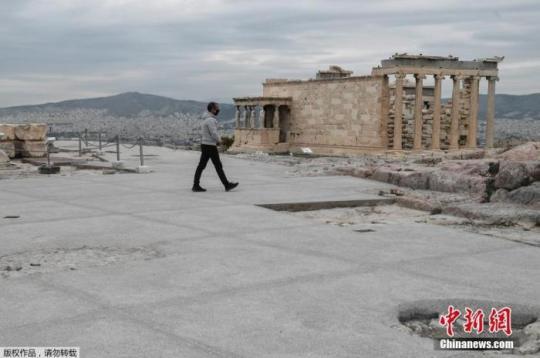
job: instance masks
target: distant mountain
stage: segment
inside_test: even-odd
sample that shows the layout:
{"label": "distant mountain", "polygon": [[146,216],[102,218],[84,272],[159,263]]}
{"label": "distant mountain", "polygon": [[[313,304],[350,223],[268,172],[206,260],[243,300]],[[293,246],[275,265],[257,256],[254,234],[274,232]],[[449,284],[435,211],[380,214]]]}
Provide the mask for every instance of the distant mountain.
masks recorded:
{"label": "distant mountain", "polygon": [[[133,117],[143,114],[150,114],[160,116],[165,116],[177,113],[202,114],[206,109],[207,103],[190,100],[179,100],[166,97],[140,93],[136,92],[129,92],[107,97],[69,100],[55,103],[47,103],[43,104],[0,108],[0,116],[14,114],[24,112],[53,112],[80,109],[89,109],[106,110],[109,115],[122,117]],[[235,115],[235,106],[231,104],[220,103],[221,111],[219,116],[220,120],[227,121],[233,119]]]}
{"label": "distant mountain", "polygon": [[[176,113],[182,113],[199,115],[206,110],[206,102],[187,100],[179,100],[166,97],[134,92],[129,92],[107,97],[69,100],[55,103],[0,108],[0,116],[28,112],[58,112],[79,109],[89,109],[106,110],[109,115],[129,118],[144,114],[160,116],[167,116]],[[535,119],[540,120],[540,93],[525,95],[518,95],[496,94],[496,118],[523,119]],[[220,103],[221,111],[219,117],[221,121],[231,121],[235,115],[235,108],[233,104]],[[480,95],[479,118],[482,122],[485,118],[487,95]]]}
{"label": "distant mountain", "polygon": [[[535,119],[540,120],[540,93],[534,93],[536,94],[522,95],[518,95],[496,94],[495,99],[495,117],[498,118],[521,119]],[[487,95],[480,95],[479,102],[479,118],[484,120],[487,106]]]}
{"label": "distant mountain", "polygon": [[[495,118],[520,119],[531,119],[540,120],[540,93],[533,93],[535,94],[521,95],[495,94]],[[485,120],[487,105],[487,95],[481,94],[479,97],[479,108],[478,117],[481,122]],[[450,98],[445,98],[444,101],[450,100]]]}

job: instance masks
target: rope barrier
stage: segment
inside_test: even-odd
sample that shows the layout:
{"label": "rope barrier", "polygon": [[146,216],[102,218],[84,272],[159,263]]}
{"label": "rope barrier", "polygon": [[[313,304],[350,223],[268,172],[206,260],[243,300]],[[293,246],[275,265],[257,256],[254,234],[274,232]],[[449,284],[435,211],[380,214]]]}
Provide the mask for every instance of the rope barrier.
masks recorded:
{"label": "rope barrier", "polygon": [[[145,141],[144,137],[121,137],[118,135],[103,140],[101,131],[98,134],[98,144],[94,141],[90,142],[88,133],[93,133],[86,130],[82,132],[79,132],[77,138],[72,138],[66,141],[74,142],[72,146],[67,147],[58,145],[59,140],[56,140],[56,146],[51,142],[44,143],[46,146],[46,150],[37,150],[19,151],[20,154],[25,154],[25,152],[33,157],[47,157],[47,166],[51,165],[50,153],[58,153],[62,151],[71,152],[79,152],[79,156],[82,157],[83,153],[89,153],[93,156],[96,154],[95,151],[101,151],[106,148],[116,147],[115,154],[116,152],[117,161],[120,162],[120,147],[130,150],[138,146],[139,148],[140,168],[144,167],[144,156],[143,149]],[[121,139],[127,143],[121,143]],[[128,144],[130,142],[134,144]]]}
{"label": "rope barrier", "polygon": [[132,149],[140,144],[138,143],[135,144],[131,146],[125,145],[126,144],[121,144],[121,146],[127,149]]}

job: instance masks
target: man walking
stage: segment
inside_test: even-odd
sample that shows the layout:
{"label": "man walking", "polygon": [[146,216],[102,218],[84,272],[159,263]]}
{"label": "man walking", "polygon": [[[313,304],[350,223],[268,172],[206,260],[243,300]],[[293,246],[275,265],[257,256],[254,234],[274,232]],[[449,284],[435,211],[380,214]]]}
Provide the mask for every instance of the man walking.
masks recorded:
{"label": "man walking", "polygon": [[192,191],[197,192],[203,192],[207,190],[200,186],[200,180],[202,173],[206,166],[209,160],[211,160],[221,181],[227,192],[238,186],[239,183],[229,182],[223,170],[222,164],[219,157],[219,153],[217,147],[220,143],[220,138],[217,129],[217,120],[216,118],[220,110],[219,105],[215,102],[210,102],[207,107],[207,112],[203,118],[202,127],[201,154],[199,163],[195,173]]}

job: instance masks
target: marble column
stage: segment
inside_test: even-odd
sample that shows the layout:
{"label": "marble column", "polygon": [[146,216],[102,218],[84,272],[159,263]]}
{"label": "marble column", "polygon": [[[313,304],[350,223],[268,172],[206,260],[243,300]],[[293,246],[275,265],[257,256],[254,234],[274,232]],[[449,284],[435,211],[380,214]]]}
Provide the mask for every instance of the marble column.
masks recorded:
{"label": "marble column", "polygon": [[279,105],[274,105],[274,110],[273,127],[275,129],[279,129]]}
{"label": "marble column", "polygon": [[251,106],[250,123],[250,128],[256,128],[256,119],[257,121],[256,112],[256,106]]}
{"label": "marble column", "polygon": [[249,111],[248,106],[244,106],[243,121],[244,122],[243,125],[244,128],[248,128],[249,126]]}
{"label": "marble column", "polygon": [[425,76],[416,74],[415,76],[416,82],[415,101],[414,128],[414,136],[413,149],[418,150],[422,148],[422,131],[423,117],[422,113],[423,107],[423,79],[425,79]]}
{"label": "marble column", "polygon": [[487,78],[488,80],[488,90],[487,101],[486,124],[485,132],[486,138],[486,148],[493,148],[494,144],[494,130],[495,108],[495,82],[499,79],[495,76],[491,76]]}
{"label": "marble column", "polygon": [[403,103],[403,82],[406,74],[396,74],[395,77],[396,80],[395,85],[394,118],[394,129],[393,148],[398,150],[402,150],[402,125]]}
{"label": "marble column", "polygon": [[437,73],[434,77],[435,82],[434,87],[434,106],[432,124],[432,144],[431,149],[438,150],[440,149],[440,139],[441,117],[441,94],[442,80],[446,77]]}
{"label": "marble column", "polygon": [[260,107],[259,116],[259,128],[265,128],[265,113],[264,106],[261,105]]}
{"label": "marble column", "polygon": [[388,148],[388,134],[387,134],[389,118],[389,104],[390,98],[389,83],[389,79],[387,75],[384,75],[382,84],[381,107],[381,119],[380,132],[383,139],[383,144],[385,148]]}
{"label": "marble column", "polygon": [[240,106],[236,106],[236,111],[235,115],[236,123],[236,127],[237,129],[241,127],[241,117]]}
{"label": "marble column", "polygon": [[471,84],[470,105],[468,123],[467,146],[470,148],[477,148],[477,124],[479,91],[479,77],[474,75],[471,79]]}
{"label": "marble column", "polygon": [[460,90],[462,78],[461,76],[452,75],[453,83],[452,102],[451,115],[450,138],[449,149],[459,149],[459,129],[460,109],[461,105],[460,96]]}

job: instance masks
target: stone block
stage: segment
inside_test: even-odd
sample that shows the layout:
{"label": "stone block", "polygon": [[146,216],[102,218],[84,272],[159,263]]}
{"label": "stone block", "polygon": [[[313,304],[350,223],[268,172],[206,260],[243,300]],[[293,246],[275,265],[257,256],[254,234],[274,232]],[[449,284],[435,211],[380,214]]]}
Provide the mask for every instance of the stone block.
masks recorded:
{"label": "stone block", "polygon": [[46,156],[47,148],[47,144],[43,141],[15,141],[15,149],[17,157],[42,157]]}
{"label": "stone block", "polygon": [[438,170],[432,172],[429,182],[429,189],[431,190],[445,192],[458,192],[482,195],[486,192],[488,178],[479,176],[466,175],[448,172],[446,171]]}
{"label": "stone block", "polygon": [[15,135],[16,139],[23,141],[42,141],[46,139],[47,129],[48,129],[47,124],[22,124],[15,127]]}
{"label": "stone block", "polygon": [[113,161],[112,163],[111,161],[111,166],[113,169],[117,169],[122,170],[120,169],[125,169],[125,163],[122,161]]}
{"label": "stone block", "polygon": [[4,151],[8,156],[10,158],[15,158],[17,153],[16,152],[15,143],[12,141],[0,141],[0,150]]}
{"label": "stone block", "polygon": [[9,162],[9,158],[7,154],[4,151],[0,150],[0,164],[3,164]]}
{"label": "stone block", "polygon": [[429,189],[429,183],[431,172],[426,172],[419,171],[417,172],[400,172],[401,177],[399,183],[402,186],[409,187],[414,189],[425,190]]}
{"label": "stone block", "polygon": [[6,141],[10,141],[15,140],[15,125],[11,124],[0,124],[0,133],[4,133],[4,137],[0,139],[1,140]]}
{"label": "stone block", "polygon": [[142,174],[151,173],[152,171],[150,167],[148,166],[138,166],[136,170],[138,172],[136,173]]}
{"label": "stone block", "polygon": [[388,168],[380,167],[378,168],[376,168],[372,174],[371,179],[384,182],[389,182],[390,178],[390,174],[391,172]]}
{"label": "stone block", "polygon": [[433,201],[428,200],[430,199],[408,196],[403,196],[399,197],[396,197],[396,203],[401,206],[417,210],[427,211],[434,214],[440,213],[442,209],[440,203]]}

